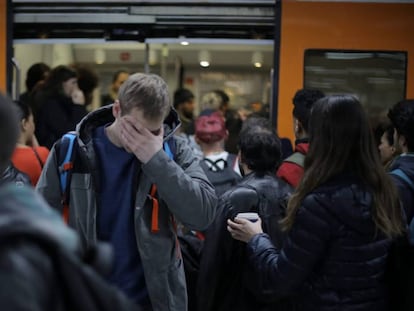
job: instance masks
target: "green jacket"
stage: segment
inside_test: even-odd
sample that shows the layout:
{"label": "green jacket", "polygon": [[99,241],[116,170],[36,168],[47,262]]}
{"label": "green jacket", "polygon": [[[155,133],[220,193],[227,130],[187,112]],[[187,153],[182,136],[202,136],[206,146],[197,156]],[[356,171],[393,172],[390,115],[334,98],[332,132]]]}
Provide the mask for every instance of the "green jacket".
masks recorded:
{"label": "green jacket", "polygon": [[[173,217],[189,229],[205,230],[213,219],[217,200],[214,190],[185,140],[175,136],[176,147],[173,160],[161,149],[151,160],[141,167],[135,201],[135,222],[137,246],[141,258],[148,290],[154,311],[187,311],[186,287],[181,253],[177,239]],[[99,172],[92,139],[92,132],[96,127],[113,122],[112,106],[105,106],[87,115],[77,126],[77,153],[70,188],[69,224],[79,233],[84,246],[94,244],[97,239],[96,227],[97,205],[96,195],[99,191]],[[36,188],[54,208],[62,211],[56,151],[56,143],[51,151]],[[147,198],[152,182],[157,185],[160,206],[158,222],[160,231],[156,233],[151,232],[152,202]],[[164,124],[165,140],[173,134],[179,123],[176,112],[172,109]],[[115,192],[123,189],[114,189]]]}

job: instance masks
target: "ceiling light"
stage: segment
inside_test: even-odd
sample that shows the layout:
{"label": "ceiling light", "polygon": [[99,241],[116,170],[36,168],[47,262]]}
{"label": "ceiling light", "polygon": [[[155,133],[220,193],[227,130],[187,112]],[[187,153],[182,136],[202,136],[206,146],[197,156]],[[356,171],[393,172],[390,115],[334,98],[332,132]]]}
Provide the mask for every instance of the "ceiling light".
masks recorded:
{"label": "ceiling light", "polygon": [[257,52],[253,52],[251,62],[252,60],[252,64],[257,68],[258,68],[262,67],[263,61],[263,54],[261,52],[255,51]]}
{"label": "ceiling light", "polygon": [[198,59],[199,59],[200,66],[205,67],[209,67],[210,65],[211,57],[210,52],[209,52],[206,50],[201,50],[198,55]]}
{"label": "ceiling light", "polygon": [[179,36],[180,44],[184,46],[185,46],[189,45],[189,41],[187,40],[185,36]]}
{"label": "ceiling light", "polygon": [[104,49],[100,48],[99,48],[94,51],[94,56],[96,64],[103,64],[105,62],[106,58],[106,54]]}

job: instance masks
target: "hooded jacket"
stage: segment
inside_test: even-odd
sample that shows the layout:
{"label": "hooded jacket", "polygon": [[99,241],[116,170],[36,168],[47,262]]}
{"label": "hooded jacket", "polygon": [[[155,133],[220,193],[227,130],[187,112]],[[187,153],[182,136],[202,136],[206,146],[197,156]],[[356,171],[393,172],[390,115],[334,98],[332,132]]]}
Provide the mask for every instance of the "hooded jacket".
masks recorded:
{"label": "hooded jacket", "polygon": [[247,244],[250,267],[259,279],[254,285],[276,296],[281,297],[294,293],[298,294],[299,310],[338,311],[351,311],[355,310],[374,311],[388,310],[388,297],[385,280],[386,263],[391,243],[376,227],[372,219],[372,196],[355,176],[340,175],[316,189],[305,197],[296,215],[295,220],[282,249],[277,249],[266,234],[255,235]]}
{"label": "hooded jacket", "polygon": [[[175,145],[174,160],[170,159],[163,149],[157,152],[150,161],[140,167],[135,198],[135,227],[137,246],[144,271],[147,288],[154,311],[166,310],[173,311],[182,311],[187,309],[187,300],[182,258],[176,235],[173,216],[181,223],[190,229],[203,230],[209,225],[215,215],[216,196],[214,190],[186,142],[179,137],[174,137]],[[97,203],[100,186],[100,180],[96,156],[94,149],[92,137],[93,130],[97,127],[113,122],[112,105],[101,108],[87,115],[77,126],[77,151],[70,187],[69,224],[79,233],[84,247],[97,243],[96,221],[99,210]],[[62,211],[56,152],[58,148],[56,144],[52,149],[41,176],[37,185],[37,189],[55,209]],[[148,196],[152,183],[157,185],[159,205],[158,221],[160,231],[155,233],[151,232],[152,206]],[[165,141],[170,138],[179,124],[176,112],[172,109],[164,122]],[[114,189],[115,192],[123,189]]]}
{"label": "hooded jacket", "polygon": [[[51,209],[41,197],[28,187],[17,187],[12,184],[1,186],[0,196],[0,304],[2,309],[20,311],[26,310],[39,311],[62,311],[66,310],[89,311],[117,310],[128,311],[139,311],[139,309],[120,292],[110,285],[89,265],[83,262],[81,249],[78,237],[75,232],[67,227],[57,213]],[[111,262],[107,252],[103,253],[95,249],[95,259],[102,258],[101,262]]]}

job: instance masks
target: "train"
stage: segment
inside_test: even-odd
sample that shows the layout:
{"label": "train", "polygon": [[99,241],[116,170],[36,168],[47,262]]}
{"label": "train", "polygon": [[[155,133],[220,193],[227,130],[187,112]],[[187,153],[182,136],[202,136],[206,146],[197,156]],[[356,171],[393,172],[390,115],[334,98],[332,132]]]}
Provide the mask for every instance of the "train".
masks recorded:
{"label": "train", "polygon": [[[414,98],[414,1],[343,1],[277,0],[272,5],[274,19],[272,28],[273,58],[271,81],[270,110],[269,117],[276,128],[279,136],[293,139],[292,99],[296,90],[305,87],[319,88],[328,94],[340,92],[355,93],[370,111],[379,118],[390,105],[403,98]],[[12,56],[13,34],[11,30],[13,23],[12,0],[0,0],[0,91],[4,92],[9,91],[12,68],[10,62]],[[206,5],[228,3],[232,1],[204,1]],[[248,4],[252,10],[255,4],[253,0]],[[268,5],[267,1],[258,1],[257,4]],[[237,1],[244,4],[248,1]]]}

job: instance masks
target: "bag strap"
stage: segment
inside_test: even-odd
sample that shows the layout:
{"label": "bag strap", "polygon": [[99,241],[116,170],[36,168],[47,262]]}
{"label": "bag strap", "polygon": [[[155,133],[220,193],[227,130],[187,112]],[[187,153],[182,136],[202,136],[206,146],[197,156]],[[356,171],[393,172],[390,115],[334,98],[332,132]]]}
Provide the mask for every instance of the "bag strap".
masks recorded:
{"label": "bag strap", "polygon": [[41,168],[42,170],[44,165],[44,164],[39,155],[35,147],[32,148],[32,149],[38,161]]}
{"label": "bag strap", "polygon": [[296,152],[294,153],[284,160],[284,162],[290,162],[296,164],[301,167],[305,167],[304,166],[305,155],[299,152]]}
{"label": "bag strap", "polygon": [[[148,197],[152,202],[152,206],[151,227],[151,232],[155,233],[159,232],[159,224],[158,220],[159,210],[159,202],[157,196],[156,197],[157,189],[156,184],[152,184],[149,192]],[[163,147],[164,150],[170,159],[172,160],[174,159],[175,147],[175,141],[172,137],[170,139],[164,142]]]}
{"label": "bag strap", "polygon": [[[414,184],[413,182],[407,175],[403,170],[399,169],[395,169],[389,172],[389,174],[391,174],[400,178],[404,181],[405,181],[412,191],[414,191]],[[408,225],[408,238],[410,242],[411,245],[414,245],[414,217]],[[405,212],[403,207],[401,211]]]}
{"label": "bag strap", "polygon": [[[212,171],[216,171],[218,172],[222,171],[228,167],[228,162],[225,160],[221,158],[216,160],[217,161],[213,161],[207,158],[204,158],[203,161],[204,161],[210,164],[211,165],[207,165],[208,169]],[[223,168],[222,168],[217,164],[221,162],[223,162]]]}
{"label": "bag strap", "polygon": [[74,146],[76,139],[76,132],[67,132],[62,138],[59,145],[59,157],[58,168],[60,176],[60,180],[61,196],[62,200],[61,201],[63,208],[63,217],[66,223],[68,223],[69,217],[69,200],[70,196],[69,191],[69,187],[71,179],[74,162]]}
{"label": "bag strap", "polygon": [[407,175],[403,170],[399,169],[395,169],[391,171],[388,173],[399,177],[407,183],[411,189],[412,190],[414,191],[414,184],[413,182]]}

